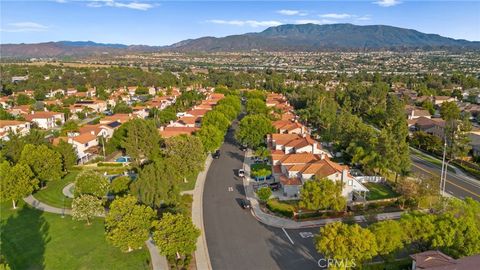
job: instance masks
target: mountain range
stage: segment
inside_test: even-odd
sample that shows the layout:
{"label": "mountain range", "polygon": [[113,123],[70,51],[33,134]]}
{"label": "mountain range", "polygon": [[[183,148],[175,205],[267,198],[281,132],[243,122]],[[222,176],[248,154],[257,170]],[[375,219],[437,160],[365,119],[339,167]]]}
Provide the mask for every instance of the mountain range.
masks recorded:
{"label": "mountain range", "polygon": [[427,34],[415,30],[383,25],[375,25],[361,26],[350,24],[328,24],[324,25],[310,24],[288,24],[268,28],[261,32],[221,37],[206,37],[186,40],[167,46],[126,45],[97,43],[90,41],[66,41],[31,44],[0,44],[0,54],[4,57],[55,57],[118,54],[137,52],[172,51],[187,52],[250,51],[254,50],[263,51],[358,51],[381,50],[415,50],[420,49],[424,50],[441,49],[464,50],[480,50],[480,42],[449,38],[434,34]]}

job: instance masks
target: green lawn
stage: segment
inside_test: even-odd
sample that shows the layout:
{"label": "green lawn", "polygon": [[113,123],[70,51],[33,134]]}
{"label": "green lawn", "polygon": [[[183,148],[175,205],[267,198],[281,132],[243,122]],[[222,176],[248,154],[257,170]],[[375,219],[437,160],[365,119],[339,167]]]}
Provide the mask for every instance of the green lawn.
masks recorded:
{"label": "green lawn", "polygon": [[386,263],[375,263],[364,265],[362,269],[367,270],[396,270],[411,269],[412,263],[412,259],[408,258],[404,258],[406,259],[400,259],[392,262]]}
{"label": "green lawn", "polygon": [[65,205],[66,209],[71,207],[72,199],[68,198],[64,196],[62,191],[65,186],[70,183],[75,181],[75,178],[80,171],[72,171],[59,181],[52,181],[48,182],[46,188],[45,188],[34,193],[34,197],[40,201],[47,204],[52,206],[61,208]]}
{"label": "green lawn", "polygon": [[68,215],[64,218],[56,214],[45,213],[29,207],[22,202],[17,210],[11,209],[11,204],[5,203],[1,205],[1,227],[0,231],[1,237],[1,252],[12,269],[91,269],[150,269],[149,262],[150,258],[147,248],[129,253],[123,253],[105,241],[104,224],[102,219],[97,219],[89,227],[83,222],[73,221]]}
{"label": "green lawn", "polygon": [[193,190],[195,187],[197,176],[190,176],[186,178],[187,182],[183,181],[182,180],[179,184],[179,187],[180,191],[186,191]]}
{"label": "green lawn", "polygon": [[367,200],[375,200],[398,197],[398,194],[394,191],[393,191],[391,187],[383,184],[373,183],[365,183],[367,184],[363,184],[369,189],[369,192],[367,196]]}

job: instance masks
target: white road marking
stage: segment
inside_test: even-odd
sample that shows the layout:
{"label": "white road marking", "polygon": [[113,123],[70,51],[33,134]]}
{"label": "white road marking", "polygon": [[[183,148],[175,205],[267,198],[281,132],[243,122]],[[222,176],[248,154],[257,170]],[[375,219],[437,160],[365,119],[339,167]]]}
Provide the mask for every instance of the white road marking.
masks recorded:
{"label": "white road marking", "polygon": [[231,192],[233,191],[233,187],[228,187],[228,191]]}
{"label": "white road marking", "polygon": [[314,237],[313,233],[309,232],[300,232],[299,235],[303,238],[310,238]]}
{"label": "white road marking", "polygon": [[290,236],[289,235],[283,227],[282,229],[283,231],[293,246],[294,243]]}

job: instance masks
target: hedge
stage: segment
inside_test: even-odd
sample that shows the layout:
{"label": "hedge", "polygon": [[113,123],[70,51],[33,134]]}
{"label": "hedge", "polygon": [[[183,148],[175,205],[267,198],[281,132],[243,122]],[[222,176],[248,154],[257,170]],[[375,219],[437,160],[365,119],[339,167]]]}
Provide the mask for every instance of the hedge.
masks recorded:
{"label": "hedge", "polygon": [[279,202],[277,199],[271,199],[267,201],[267,205],[266,203],[268,209],[273,212],[289,218],[291,218],[294,216],[295,208],[291,205]]}
{"label": "hedge", "polygon": [[97,167],[122,167],[123,165],[122,163],[112,162],[99,162],[98,164],[97,162]]}

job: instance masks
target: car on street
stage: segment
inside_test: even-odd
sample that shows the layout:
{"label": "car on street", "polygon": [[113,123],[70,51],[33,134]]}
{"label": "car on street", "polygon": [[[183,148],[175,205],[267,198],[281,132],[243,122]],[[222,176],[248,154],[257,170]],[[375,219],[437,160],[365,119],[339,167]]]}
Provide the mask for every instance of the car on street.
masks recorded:
{"label": "car on street", "polygon": [[245,199],[240,199],[240,204],[243,209],[249,209],[251,208],[251,204],[249,200]]}
{"label": "car on street", "polygon": [[215,159],[219,159],[220,155],[220,150],[216,150],[214,154],[211,156]]}
{"label": "car on street", "polygon": [[240,177],[244,177],[244,173],[245,173],[243,169],[239,169],[238,172],[238,176]]}

